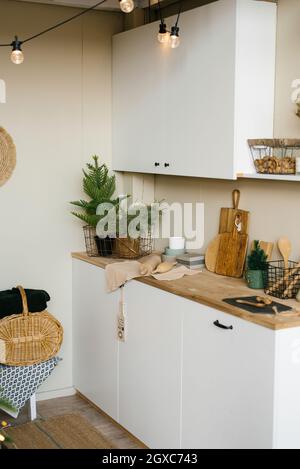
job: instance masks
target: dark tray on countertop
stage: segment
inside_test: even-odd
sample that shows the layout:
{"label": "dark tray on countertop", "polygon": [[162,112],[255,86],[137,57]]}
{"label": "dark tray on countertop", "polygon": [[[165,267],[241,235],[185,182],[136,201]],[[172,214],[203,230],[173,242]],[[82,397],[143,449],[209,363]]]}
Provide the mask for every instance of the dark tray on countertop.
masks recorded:
{"label": "dark tray on countertop", "polygon": [[256,296],[252,296],[250,297],[240,297],[223,299],[223,301],[227,303],[240,309],[256,314],[271,314],[275,315],[274,310],[273,312],[272,307],[276,306],[278,310],[279,314],[280,313],[292,310],[293,309],[289,306],[278,303],[274,301],[271,305],[266,305],[266,306],[262,308],[258,308],[254,306],[244,304],[240,304],[236,302],[236,300],[240,300],[249,301],[255,303],[257,303],[256,298]]}

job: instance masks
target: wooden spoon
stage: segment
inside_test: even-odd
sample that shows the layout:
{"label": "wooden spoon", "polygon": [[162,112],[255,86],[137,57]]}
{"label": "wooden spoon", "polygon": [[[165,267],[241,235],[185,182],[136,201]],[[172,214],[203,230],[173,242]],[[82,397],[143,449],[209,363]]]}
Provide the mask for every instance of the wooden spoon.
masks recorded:
{"label": "wooden spoon", "polygon": [[240,299],[237,299],[236,302],[240,304],[243,304],[253,306],[259,308],[265,308],[266,306],[266,304],[264,303],[256,303]]}
{"label": "wooden spoon", "polygon": [[288,269],[288,263],[290,256],[292,248],[291,243],[289,239],[285,237],[278,239],[278,248],[282,256],[284,261],[285,269]]}

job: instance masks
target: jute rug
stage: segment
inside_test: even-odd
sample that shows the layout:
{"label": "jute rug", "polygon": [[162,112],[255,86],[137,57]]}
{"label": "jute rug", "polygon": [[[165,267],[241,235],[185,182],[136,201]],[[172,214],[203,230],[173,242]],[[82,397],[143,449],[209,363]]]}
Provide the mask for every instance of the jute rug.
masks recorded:
{"label": "jute rug", "polygon": [[0,186],[2,186],[11,176],[15,168],[16,164],[16,148],[12,138],[6,131],[4,128],[0,127]]}
{"label": "jute rug", "polygon": [[111,449],[113,447],[100,432],[93,427],[85,418],[77,414],[71,414],[54,417],[46,420],[39,420],[11,428],[6,430],[7,435],[15,442],[9,446],[18,449]]}

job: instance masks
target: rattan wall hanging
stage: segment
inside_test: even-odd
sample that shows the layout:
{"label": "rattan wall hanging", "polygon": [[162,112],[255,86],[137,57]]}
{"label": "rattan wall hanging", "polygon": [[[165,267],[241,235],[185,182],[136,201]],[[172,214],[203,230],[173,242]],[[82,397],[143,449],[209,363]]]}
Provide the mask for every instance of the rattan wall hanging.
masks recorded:
{"label": "rattan wall hanging", "polygon": [[22,366],[40,363],[49,359],[56,355],[61,346],[63,338],[63,329],[60,323],[50,314],[46,310],[40,313],[29,313],[26,293],[22,287],[18,287],[22,298],[23,308],[23,313],[21,314],[10,316],[0,320],[0,363],[13,366]]}
{"label": "rattan wall hanging", "polygon": [[0,187],[6,183],[11,176],[15,168],[16,164],[16,148],[12,138],[6,131],[4,128],[0,127]]}

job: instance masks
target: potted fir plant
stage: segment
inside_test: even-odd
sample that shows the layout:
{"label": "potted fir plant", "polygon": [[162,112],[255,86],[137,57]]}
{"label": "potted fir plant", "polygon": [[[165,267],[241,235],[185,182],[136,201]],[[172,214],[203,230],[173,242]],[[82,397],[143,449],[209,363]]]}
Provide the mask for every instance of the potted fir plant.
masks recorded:
{"label": "potted fir plant", "polygon": [[256,289],[264,289],[266,281],[268,264],[267,263],[267,256],[264,250],[260,248],[259,241],[255,240],[254,243],[254,247],[249,255],[247,259],[247,269],[245,275],[249,288]]}
{"label": "potted fir plant", "polygon": [[113,199],[116,188],[115,175],[109,175],[109,170],[105,164],[99,165],[99,156],[93,156],[93,163],[88,163],[86,171],[83,168],[83,190],[89,200],[72,201],[71,204],[81,209],[81,212],[73,212],[71,213],[86,224],[83,228],[85,237],[86,251],[89,256],[110,255],[112,250],[112,243],[111,239],[99,239],[96,235],[96,227],[101,218],[97,213],[97,207],[103,203],[110,203],[115,206],[119,206],[119,199]]}

